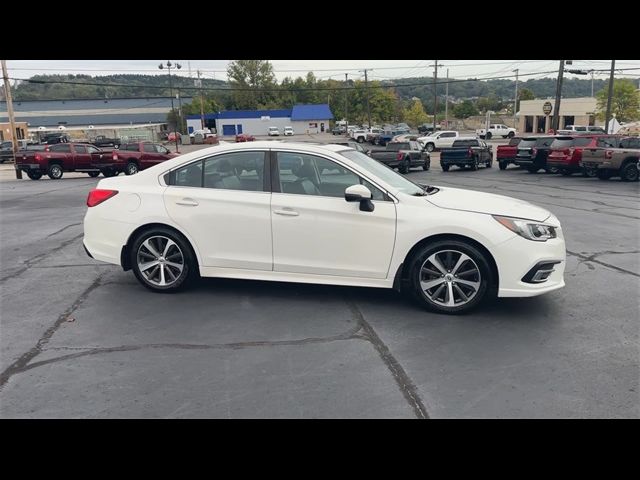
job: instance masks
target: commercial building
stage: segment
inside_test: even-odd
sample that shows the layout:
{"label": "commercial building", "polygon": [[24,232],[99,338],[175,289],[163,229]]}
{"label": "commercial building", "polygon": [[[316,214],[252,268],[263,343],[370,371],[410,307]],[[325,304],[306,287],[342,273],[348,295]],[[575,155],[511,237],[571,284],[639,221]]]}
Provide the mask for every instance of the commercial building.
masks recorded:
{"label": "commercial building", "polygon": [[[235,110],[204,114],[205,127],[212,129],[222,136],[230,136],[242,133],[253,135],[267,135],[269,127],[278,127],[281,135],[285,126],[293,127],[295,134],[315,134],[329,131],[329,121],[334,118],[328,104],[315,104],[311,105],[296,105],[290,109],[268,110]],[[195,130],[201,129],[201,115],[188,115],[186,117],[188,132],[191,133]]]}
{"label": "commercial building", "polygon": [[[546,133],[551,129],[555,99],[551,98],[548,99],[524,100],[520,102],[518,114],[518,125],[517,130],[521,133]],[[559,128],[561,129],[569,125],[591,125],[604,126],[604,122],[600,121],[596,118],[597,102],[596,98],[592,97],[583,97],[579,98],[562,98],[559,111]]]}
{"label": "commercial building", "polygon": [[[12,141],[13,137],[11,131],[11,127],[9,122],[0,123],[0,141]],[[28,136],[28,126],[26,122],[15,122],[16,138],[18,140],[26,139]]]}

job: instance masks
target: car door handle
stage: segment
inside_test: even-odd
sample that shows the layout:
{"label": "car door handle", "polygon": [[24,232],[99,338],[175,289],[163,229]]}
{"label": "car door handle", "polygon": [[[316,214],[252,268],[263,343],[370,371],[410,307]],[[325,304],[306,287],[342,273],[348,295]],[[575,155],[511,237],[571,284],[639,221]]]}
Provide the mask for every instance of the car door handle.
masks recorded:
{"label": "car door handle", "polygon": [[181,200],[176,202],[177,205],[188,206],[197,206],[199,205],[197,201],[196,201],[191,198],[184,198]]}
{"label": "car door handle", "polygon": [[273,213],[284,216],[299,216],[299,213],[289,208],[285,208],[281,210],[274,210]]}

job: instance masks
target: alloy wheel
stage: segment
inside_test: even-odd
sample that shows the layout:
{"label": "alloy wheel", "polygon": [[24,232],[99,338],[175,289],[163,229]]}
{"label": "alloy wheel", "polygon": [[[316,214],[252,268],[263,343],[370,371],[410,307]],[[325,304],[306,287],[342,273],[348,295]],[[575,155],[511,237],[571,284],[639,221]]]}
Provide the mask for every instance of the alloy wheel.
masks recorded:
{"label": "alloy wheel", "polygon": [[435,304],[446,307],[456,307],[464,305],[471,301],[476,295],[481,285],[481,277],[480,270],[475,261],[465,253],[455,250],[441,250],[428,257],[421,266],[420,273],[420,286],[425,295]]}
{"label": "alloy wheel", "polygon": [[175,283],[181,275],[185,265],[185,258],[179,246],[172,240],[165,236],[151,236],[141,243],[136,255],[138,269],[147,282],[155,286],[167,287]]}

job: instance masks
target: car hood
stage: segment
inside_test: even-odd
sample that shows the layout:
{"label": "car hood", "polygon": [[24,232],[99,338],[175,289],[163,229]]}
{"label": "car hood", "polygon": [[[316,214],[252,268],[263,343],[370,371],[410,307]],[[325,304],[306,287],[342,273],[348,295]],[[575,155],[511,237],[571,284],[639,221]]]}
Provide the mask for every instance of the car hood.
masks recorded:
{"label": "car hood", "polygon": [[436,187],[440,189],[437,193],[425,198],[431,203],[441,208],[474,212],[486,214],[507,216],[533,220],[538,221],[543,221],[550,217],[551,213],[547,210],[522,200],[506,196],[455,188],[443,187]]}

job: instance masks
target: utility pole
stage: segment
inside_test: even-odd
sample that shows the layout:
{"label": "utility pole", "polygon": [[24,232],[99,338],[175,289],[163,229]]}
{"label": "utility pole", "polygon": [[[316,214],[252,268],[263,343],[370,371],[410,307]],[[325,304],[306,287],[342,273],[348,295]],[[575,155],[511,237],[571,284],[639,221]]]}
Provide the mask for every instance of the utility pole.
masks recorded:
{"label": "utility pole", "polygon": [[368,78],[367,74],[368,70],[364,68],[366,96],[367,103],[368,125],[370,130],[371,128],[371,121],[370,102],[370,95],[368,83]]}
{"label": "utility pole", "polygon": [[513,116],[513,120],[514,128],[518,129],[517,128],[517,123],[516,125],[517,119],[516,115],[517,111],[518,91],[518,81],[519,69],[516,69],[512,71],[516,73],[515,93],[514,106]]}
{"label": "utility pole", "polygon": [[[172,82],[171,71],[171,67],[175,65],[170,62],[171,61],[167,61],[166,67],[168,68],[169,82],[170,93],[171,99],[171,112],[174,113],[173,91]],[[175,143],[176,153],[179,153],[178,150],[177,124],[176,127],[176,131],[174,131],[175,139]],[[182,65],[176,63],[174,68],[180,69]],[[166,66],[161,63],[158,68],[162,70]]]}
{"label": "utility pole", "polygon": [[591,97],[594,97],[594,70],[592,70],[590,71],[591,75]]}
{"label": "utility pole", "polygon": [[12,102],[11,89],[6,64],[6,60],[1,60],[3,76],[7,110],[11,132],[12,147],[15,172],[17,179],[22,179],[22,171],[16,167],[16,153],[18,149],[18,145],[16,131],[14,114]]}
{"label": "utility pole", "polygon": [[345,73],[345,134],[348,138],[348,73]]}
{"label": "utility pole", "polygon": [[449,68],[447,68],[447,78],[445,99],[445,124],[447,129],[449,128],[448,123],[448,97],[449,77]]}
{"label": "utility pole", "polygon": [[439,61],[435,60],[434,81],[434,110],[433,129],[434,135],[436,131],[437,106],[437,76],[438,62]]}
{"label": "utility pole", "polygon": [[201,124],[201,129],[205,129],[204,107],[203,102],[202,81],[200,77],[201,73],[200,70],[197,70],[198,82],[200,89],[200,102]]}
{"label": "utility pole", "polygon": [[605,132],[608,133],[609,122],[611,117],[611,107],[613,92],[614,80],[614,76],[615,60],[611,60],[611,67],[609,83],[607,104],[606,115]]}
{"label": "utility pole", "polygon": [[555,104],[554,106],[552,122],[552,129],[556,132],[559,127],[559,112],[561,100],[561,96],[563,77],[565,60],[560,60],[556,90]]}

